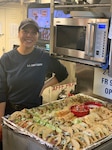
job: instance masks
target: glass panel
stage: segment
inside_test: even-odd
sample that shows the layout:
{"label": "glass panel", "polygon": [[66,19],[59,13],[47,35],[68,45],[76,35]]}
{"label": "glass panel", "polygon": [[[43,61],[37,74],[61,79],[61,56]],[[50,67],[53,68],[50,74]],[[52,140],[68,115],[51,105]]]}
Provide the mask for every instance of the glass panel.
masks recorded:
{"label": "glass panel", "polygon": [[85,45],[86,29],[86,27],[84,26],[70,26],[58,25],[56,31],[57,29],[56,33],[57,31],[56,36],[57,36],[56,39],[56,47],[66,48],[78,50],[84,51]]}

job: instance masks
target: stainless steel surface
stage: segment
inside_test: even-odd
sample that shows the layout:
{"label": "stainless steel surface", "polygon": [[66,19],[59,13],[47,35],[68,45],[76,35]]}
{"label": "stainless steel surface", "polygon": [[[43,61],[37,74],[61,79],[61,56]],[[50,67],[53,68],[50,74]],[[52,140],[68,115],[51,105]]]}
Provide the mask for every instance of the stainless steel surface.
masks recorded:
{"label": "stainless steel surface", "polygon": [[[39,143],[39,142],[32,138],[25,135],[17,134],[19,133],[15,132],[8,127],[7,126],[3,126],[3,135],[5,138],[3,142],[3,150],[16,150],[14,149],[19,150],[56,150],[54,147],[54,149],[46,147],[46,146]],[[93,149],[96,150],[111,150],[112,148],[112,140],[111,140],[107,141],[107,142],[100,145],[96,148]]]}
{"label": "stainless steel surface", "polygon": [[74,10],[76,11],[70,11],[70,15],[73,17],[86,17],[97,18],[101,18],[105,17],[101,12],[93,11],[88,10],[90,11],[78,11]]}
{"label": "stainless steel surface", "polygon": [[3,126],[3,137],[5,137],[3,141],[3,150],[54,150],[50,148],[49,148],[45,145],[43,145],[36,140],[28,136],[20,134],[14,131],[8,127],[7,126]]}
{"label": "stainless steel surface", "polygon": [[106,101],[112,103],[112,101],[109,99],[93,94],[93,90],[94,74],[94,67],[92,66],[82,64],[78,63],[77,62],[76,67],[75,74],[77,82],[76,89],[76,93],[83,93],[87,95],[91,95],[90,96],[98,98],[104,101]]}
{"label": "stainless steel surface", "polygon": [[110,3],[106,3],[108,4],[81,4],[77,5],[73,4],[68,6],[69,5],[56,5],[55,8],[64,8],[62,9],[67,8],[69,7],[70,8],[84,8],[85,6],[85,8],[89,7],[87,8],[92,7],[109,7],[110,9]]}
{"label": "stainless steel surface", "polygon": [[93,89],[93,85],[94,71],[94,67],[81,64],[78,64],[77,62],[76,67],[76,78],[77,80],[76,93],[83,93],[88,95],[92,95],[93,91],[92,93]]}
{"label": "stainless steel surface", "polygon": [[110,140],[100,145],[98,145],[100,146],[94,149],[95,150],[111,150],[112,148],[112,140]]}
{"label": "stainless steel surface", "polygon": [[94,43],[94,38],[95,40],[94,36],[95,32],[94,29],[95,31],[95,25],[94,27],[93,23],[88,23],[87,28],[86,34],[86,38],[85,51],[85,55],[87,56],[94,57],[94,49],[93,51]]}
{"label": "stainless steel surface", "polygon": [[54,0],[51,0],[50,9],[50,18],[51,22],[50,27],[50,53],[53,53],[53,48],[54,34],[54,28],[53,24],[54,16]]}
{"label": "stainless steel surface", "polygon": [[87,3],[92,4],[96,4],[97,2],[97,4],[102,0],[86,0]]}
{"label": "stainless steel surface", "polygon": [[[100,47],[103,46],[105,47],[100,48],[99,53],[97,56],[95,55],[97,50],[95,41],[99,41],[97,40],[96,25],[99,23],[105,23],[107,27],[106,30],[105,39],[107,39],[108,30],[108,26],[109,20],[107,19],[95,18],[91,18],[78,17],[74,18],[54,18],[54,26],[55,28],[53,40],[51,37],[51,43],[52,43],[54,47],[52,53],[54,53],[58,55],[62,55],[64,58],[65,56],[77,58],[94,61],[99,62],[105,62],[106,54],[106,50],[107,40],[100,40],[105,42],[101,43],[100,41],[99,43]],[[57,28],[61,26],[62,28],[66,27],[67,28],[66,30],[67,38],[63,37],[63,33],[59,32]],[[81,40],[80,42],[80,46],[82,45],[83,49],[79,50],[75,44],[76,43],[77,43],[77,45],[79,40]],[[86,37],[82,39],[80,36],[80,33],[78,32],[86,32],[84,36]],[[75,31],[68,29],[71,25],[72,28],[73,26],[75,30]],[[57,41],[59,41],[61,42],[61,46],[56,45]],[[79,27],[83,27],[83,30],[86,29],[84,30],[86,31],[78,30]],[[61,34],[57,38],[57,32]],[[70,48],[73,46],[75,48]],[[74,41],[75,42],[70,42],[70,41]],[[77,30],[76,30],[75,28],[77,28]],[[85,44],[83,45],[82,43],[83,43]],[[69,45],[66,44],[68,43]],[[69,31],[69,35],[68,33]],[[69,36],[70,34],[70,38]],[[67,39],[67,43],[66,41]],[[69,44],[68,42],[69,40]],[[103,51],[104,49],[104,53]],[[68,25],[68,28],[67,27]],[[103,35],[102,37],[103,38]],[[85,45],[85,48],[84,46]]]}
{"label": "stainless steel surface", "polygon": [[112,77],[112,40],[111,40],[110,53],[110,59],[109,62],[110,60],[109,69],[109,76]]}
{"label": "stainless steel surface", "polygon": [[[52,9],[51,14],[51,32],[50,36],[51,34],[50,43],[50,52],[52,55],[54,47],[54,43],[53,43],[55,39],[54,38],[54,34],[53,21],[54,19],[52,14],[53,14],[54,9],[63,9],[65,11],[69,12],[75,10],[75,11],[78,10],[78,11],[83,10],[83,13],[86,9],[88,12],[88,10],[99,15],[100,13],[100,16],[105,16],[110,17],[110,12],[112,1],[110,0],[101,0],[99,4],[99,1],[96,2],[98,3],[92,4],[74,4],[74,3],[67,5],[59,3],[59,5],[55,5],[53,0],[51,0],[51,11]],[[62,57],[65,55],[61,54],[60,53],[60,49],[59,51],[59,55],[61,55]],[[82,58],[84,54],[82,52],[81,57]],[[68,58],[68,62],[69,60],[70,59],[72,58]],[[75,58],[71,60],[74,61],[74,59],[77,59]],[[92,58],[89,60],[93,60]],[[66,59],[66,58],[67,57],[63,58]],[[93,2],[92,0],[91,3]],[[94,60],[93,63],[94,65]],[[61,3],[61,0],[60,1]],[[96,9],[97,8],[99,9]],[[100,10],[102,11],[99,11]],[[62,50],[63,52],[63,49]]]}
{"label": "stainless steel surface", "polygon": [[84,60],[85,59],[80,59],[72,57],[68,57],[58,56],[53,56],[61,60],[64,60],[70,62],[75,62],[76,63],[88,65],[97,67],[101,67],[101,63],[92,61]]}

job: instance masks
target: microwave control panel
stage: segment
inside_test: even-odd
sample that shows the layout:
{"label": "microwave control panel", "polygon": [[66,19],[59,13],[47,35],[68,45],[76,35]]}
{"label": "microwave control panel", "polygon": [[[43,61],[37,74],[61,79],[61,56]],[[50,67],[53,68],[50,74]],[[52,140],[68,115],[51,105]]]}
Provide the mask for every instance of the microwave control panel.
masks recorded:
{"label": "microwave control panel", "polygon": [[107,45],[107,32],[108,34],[107,30],[108,32],[108,27],[106,23],[97,23],[96,26],[95,38],[94,53],[94,57],[97,58],[105,58]]}

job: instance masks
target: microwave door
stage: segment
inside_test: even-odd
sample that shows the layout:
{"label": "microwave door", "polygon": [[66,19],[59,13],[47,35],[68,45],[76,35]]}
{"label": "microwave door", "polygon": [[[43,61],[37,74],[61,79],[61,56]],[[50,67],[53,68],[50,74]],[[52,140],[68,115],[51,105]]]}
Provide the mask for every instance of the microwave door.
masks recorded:
{"label": "microwave door", "polygon": [[88,59],[92,59],[94,56],[94,40],[95,28],[95,24],[91,23],[90,22],[87,26],[86,35],[85,49],[85,55]]}

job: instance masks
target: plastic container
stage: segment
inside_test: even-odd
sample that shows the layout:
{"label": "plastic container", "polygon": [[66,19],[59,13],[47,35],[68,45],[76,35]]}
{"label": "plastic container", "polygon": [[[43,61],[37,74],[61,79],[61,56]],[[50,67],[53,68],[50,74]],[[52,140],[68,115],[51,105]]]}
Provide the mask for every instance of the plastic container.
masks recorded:
{"label": "plastic container", "polygon": [[89,107],[83,104],[79,105],[77,105],[71,106],[71,111],[74,115],[78,117],[82,117],[89,114]]}
{"label": "plastic container", "polygon": [[99,107],[103,106],[103,104],[99,102],[96,102],[92,101],[90,102],[85,102],[84,105],[85,105],[90,109],[97,107]]}

